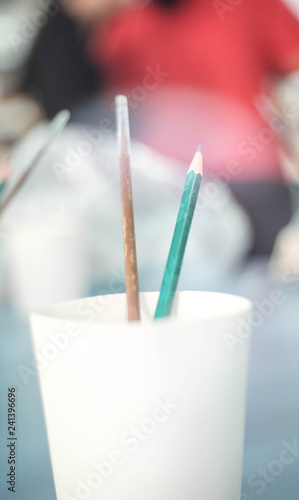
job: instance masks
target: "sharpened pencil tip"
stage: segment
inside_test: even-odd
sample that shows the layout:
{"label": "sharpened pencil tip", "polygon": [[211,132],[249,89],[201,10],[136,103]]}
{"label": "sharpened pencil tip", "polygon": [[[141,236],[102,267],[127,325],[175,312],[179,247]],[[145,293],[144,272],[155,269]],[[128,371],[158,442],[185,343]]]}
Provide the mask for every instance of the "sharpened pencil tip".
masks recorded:
{"label": "sharpened pencil tip", "polygon": [[202,147],[201,144],[196,152],[188,171],[188,173],[192,171],[196,172],[194,173],[197,174],[201,174],[199,175],[203,176],[203,162],[202,151]]}

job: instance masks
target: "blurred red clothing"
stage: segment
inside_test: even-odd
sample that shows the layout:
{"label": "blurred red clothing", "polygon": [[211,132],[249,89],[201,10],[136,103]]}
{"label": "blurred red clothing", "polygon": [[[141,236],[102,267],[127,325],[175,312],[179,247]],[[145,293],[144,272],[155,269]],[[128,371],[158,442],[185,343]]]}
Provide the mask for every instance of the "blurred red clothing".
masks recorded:
{"label": "blurred red clothing", "polygon": [[128,95],[132,108],[137,107],[147,109],[142,135],[146,142],[163,152],[187,161],[191,158],[197,143],[202,142],[211,170],[215,172],[225,169],[228,161],[236,161],[243,165],[241,174],[242,178],[258,179],[277,178],[281,175],[278,164],[274,134],[261,118],[254,103],[260,92],[269,92],[271,77],[282,76],[299,68],[299,22],[281,0],[242,0],[238,1],[186,0],[174,8],[162,8],[150,3],[146,6],[127,10],[93,32],[90,47],[92,58],[106,70],[108,91],[114,94],[122,92]]}

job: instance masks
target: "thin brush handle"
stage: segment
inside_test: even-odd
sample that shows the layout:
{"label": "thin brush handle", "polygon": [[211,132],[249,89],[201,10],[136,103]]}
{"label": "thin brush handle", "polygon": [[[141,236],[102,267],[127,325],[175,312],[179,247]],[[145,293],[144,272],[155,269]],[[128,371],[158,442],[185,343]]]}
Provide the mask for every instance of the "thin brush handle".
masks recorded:
{"label": "thin brush handle", "polygon": [[0,207],[0,218],[16,194],[26,181],[33,171],[40,160],[43,156],[45,148],[42,148],[36,156],[30,166],[22,175],[19,179],[15,186],[13,188],[8,194],[5,198]]}
{"label": "thin brush handle", "polygon": [[6,196],[0,206],[0,218],[17,193],[22,187],[25,183],[37,165],[53,142],[57,135],[62,131],[69,120],[70,116],[70,112],[66,110],[63,110],[56,115],[49,125],[50,136],[45,143],[39,150],[29,166],[21,176],[16,184],[12,189]]}
{"label": "thin brush handle", "polygon": [[123,154],[119,155],[120,161],[121,189],[122,211],[123,232],[125,264],[126,286],[128,313],[128,320],[133,321],[140,320],[139,288],[136,251],[133,203],[130,158],[128,154]]}

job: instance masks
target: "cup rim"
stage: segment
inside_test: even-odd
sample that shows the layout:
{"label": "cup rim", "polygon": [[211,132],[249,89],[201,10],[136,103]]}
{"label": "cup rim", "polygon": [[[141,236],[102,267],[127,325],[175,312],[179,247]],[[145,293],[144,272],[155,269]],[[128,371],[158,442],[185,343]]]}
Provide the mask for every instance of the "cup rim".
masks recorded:
{"label": "cup rim", "polygon": [[[140,322],[127,322],[122,320],[98,319],[89,322],[90,325],[102,324],[116,326],[114,325],[125,324],[135,327],[146,324],[148,325],[152,323],[156,325],[161,325],[166,322],[169,323],[195,323],[202,320],[223,318],[226,319],[239,316],[250,312],[252,308],[252,303],[249,299],[242,296],[227,293],[207,291],[191,290],[183,290],[176,293],[183,296],[187,299],[189,294],[196,294],[200,297],[202,295],[224,299],[232,304],[228,310],[215,310],[211,316],[211,311],[201,310],[198,311],[198,316],[190,318],[180,318],[174,315],[169,317],[161,318],[155,321],[149,318]],[[52,304],[30,314],[31,319],[37,317],[52,320],[57,320],[75,322],[79,325],[86,325],[86,320],[76,317],[71,314],[61,314],[66,307],[78,305],[89,299],[95,299],[99,297],[113,298],[127,295],[125,293],[107,294],[57,303]],[[140,292],[141,300],[144,295],[150,295],[154,296],[158,299],[159,292],[155,291]]]}

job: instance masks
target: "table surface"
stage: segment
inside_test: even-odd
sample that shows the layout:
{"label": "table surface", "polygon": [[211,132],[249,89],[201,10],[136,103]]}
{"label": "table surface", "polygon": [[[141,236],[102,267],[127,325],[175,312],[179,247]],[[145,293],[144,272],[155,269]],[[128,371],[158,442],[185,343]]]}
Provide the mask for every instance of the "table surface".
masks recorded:
{"label": "table surface", "polygon": [[[293,463],[284,464],[281,460],[283,450],[294,443],[295,439],[299,443],[299,285],[276,282],[269,275],[264,261],[253,261],[218,285],[214,291],[240,294],[249,298],[260,304],[264,300],[268,300],[273,290],[280,290],[283,297],[283,304],[275,306],[270,317],[263,317],[262,325],[253,330],[249,373],[243,478],[243,496],[232,500],[248,500],[261,498],[265,500],[298,500],[299,482],[299,450],[295,448]],[[28,323],[26,319],[21,317],[7,304],[1,303],[0,308],[0,389],[1,401],[6,401],[7,386],[16,385],[18,389],[18,483],[19,487],[13,498],[17,500],[52,500],[56,499],[51,471],[50,461],[37,377],[31,376],[27,386],[23,383],[18,372],[20,364],[31,368],[33,355]],[[7,450],[4,445],[6,429],[6,416],[5,405],[1,404],[0,429],[0,468],[2,478],[0,486],[1,499],[5,500],[12,497],[3,486],[3,473],[7,468]],[[290,451],[287,456],[291,457]]]}

